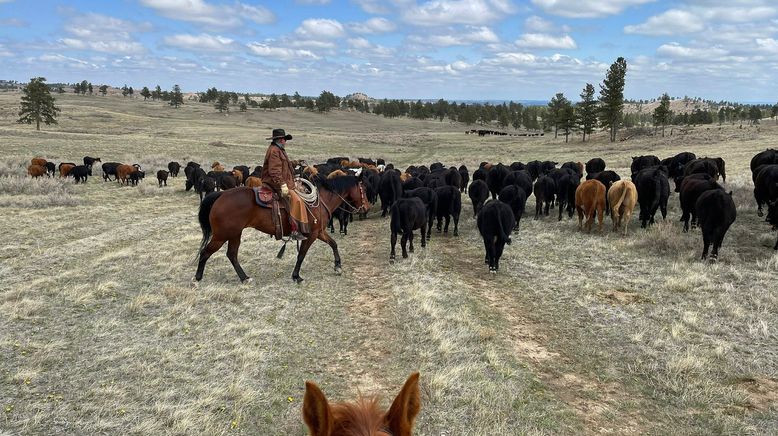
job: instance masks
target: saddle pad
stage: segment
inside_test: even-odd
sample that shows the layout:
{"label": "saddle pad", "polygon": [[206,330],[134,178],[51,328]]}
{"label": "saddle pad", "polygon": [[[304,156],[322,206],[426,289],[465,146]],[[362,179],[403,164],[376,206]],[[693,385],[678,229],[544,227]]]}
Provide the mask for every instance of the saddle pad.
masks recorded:
{"label": "saddle pad", "polygon": [[272,189],[265,186],[257,188],[256,187],[252,188],[255,194],[255,200],[258,206],[266,208],[272,207],[273,195]]}

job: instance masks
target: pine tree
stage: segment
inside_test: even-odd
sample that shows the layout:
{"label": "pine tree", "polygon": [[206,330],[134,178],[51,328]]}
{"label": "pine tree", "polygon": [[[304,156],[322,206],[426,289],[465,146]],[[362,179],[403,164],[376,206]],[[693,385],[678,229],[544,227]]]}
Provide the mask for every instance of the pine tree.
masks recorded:
{"label": "pine tree", "polygon": [[583,142],[585,142],[587,135],[591,135],[593,133],[597,123],[597,102],[594,97],[595,90],[593,84],[587,83],[580,95],[581,100],[577,105],[578,120],[582,132]]}
{"label": "pine tree", "polygon": [[144,86],[141,91],[140,94],[140,95],[144,97],[144,101],[146,101],[150,96],[151,98],[151,93],[148,87]]}
{"label": "pine tree", "polygon": [[218,96],[216,100],[215,107],[221,113],[229,110],[230,94],[226,92],[221,92]]}
{"label": "pine tree", "polygon": [[240,111],[242,112],[246,112],[247,110],[247,105],[245,101],[241,101],[239,105]]}
{"label": "pine tree", "polygon": [[93,86],[90,81],[90,83],[88,83],[88,91],[91,96],[93,93]]}
{"label": "pine tree", "polygon": [[183,94],[181,93],[180,86],[176,84],[173,89],[172,93],[170,95],[170,100],[169,104],[175,108],[177,108],[181,105],[183,104]]}
{"label": "pine tree", "polygon": [[762,113],[760,108],[756,106],[751,106],[749,110],[749,119],[752,125],[753,124],[758,124],[762,117]]}
{"label": "pine tree", "polygon": [[104,96],[106,96],[108,87],[107,85],[101,85],[99,88],[99,92]]}
{"label": "pine tree", "polygon": [[79,83],[75,83],[73,87],[74,89],[74,93],[76,94],[80,94],[81,90],[81,84]]}
{"label": "pine tree", "polygon": [[157,85],[154,91],[152,91],[152,100],[154,100],[154,101],[162,98],[162,91],[160,85]]}
{"label": "pine tree", "polygon": [[546,121],[548,126],[554,126],[555,140],[558,135],[558,131],[560,127],[561,115],[561,111],[571,103],[567,100],[563,93],[558,93],[548,102],[548,109]]}
{"label": "pine tree", "polygon": [[577,123],[576,115],[574,107],[569,100],[565,99],[564,104],[559,111],[558,117],[559,127],[563,132],[565,136],[565,142],[567,143],[569,139],[569,136],[576,127]]}
{"label": "pine tree", "polygon": [[659,106],[654,110],[653,115],[653,121],[655,126],[662,125],[662,137],[666,136],[665,135],[665,127],[668,122],[672,119],[672,113],[669,108],[670,102],[669,94],[665,93],[661,97]]}
{"label": "pine tree", "polygon": [[624,96],[623,96],[627,66],[626,60],[620,56],[610,67],[603,82],[600,86],[600,122],[602,126],[609,129],[610,133],[610,141],[615,142],[618,129],[622,122],[623,114]]}
{"label": "pine tree", "polygon": [[122,87],[122,95],[126,98],[129,93],[129,89],[126,84]]}
{"label": "pine tree", "polygon": [[128,92],[131,98],[134,94],[134,90],[133,87],[129,87]]}
{"label": "pine tree", "polygon": [[54,103],[55,99],[51,96],[49,88],[45,83],[46,79],[41,77],[31,79],[29,84],[22,89],[21,108],[18,114],[20,117],[18,121],[20,123],[32,124],[34,122],[36,125],[36,130],[40,130],[41,121],[47,125],[53,124],[57,124],[56,118],[60,110]]}
{"label": "pine tree", "polygon": [[81,90],[81,94],[85,95],[87,93],[88,89],[88,82],[85,80],[84,79],[81,83],[80,90]]}

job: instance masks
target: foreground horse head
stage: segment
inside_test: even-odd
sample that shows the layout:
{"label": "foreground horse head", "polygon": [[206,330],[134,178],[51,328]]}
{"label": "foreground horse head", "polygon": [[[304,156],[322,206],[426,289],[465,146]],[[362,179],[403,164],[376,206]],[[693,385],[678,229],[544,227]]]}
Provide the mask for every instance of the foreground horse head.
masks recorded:
{"label": "foreground horse head", "polygon": [[366,213],[370,210],[371,206],[367,198],[365,186],[356,176],[336,174],[335,176],[325,178],[317,177],[316,183],[319,189],[328,191],[336,195],[347,204],[344,209],[351,213]]}
{"label": "foreground horse head", "polygon": [[394,400],[388,411],[380,412],[377,398],[360,398],[356,403],[329,403],[324,394],[314,382],[306,382],[306,390],[303,405],[302,414],[311,436],[338,436],[342,435],[365,436],[411,436],[415,418],[420,409],[419,389],[418,385],[419,373],[415,372],[409,377],[400,392]]}

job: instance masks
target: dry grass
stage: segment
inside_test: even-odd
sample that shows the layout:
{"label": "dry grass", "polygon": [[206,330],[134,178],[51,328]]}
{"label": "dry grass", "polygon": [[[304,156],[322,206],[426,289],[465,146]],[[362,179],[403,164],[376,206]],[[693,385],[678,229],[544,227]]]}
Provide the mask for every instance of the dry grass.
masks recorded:
{"label": "dry grass", "polygon": [[[642,138],[612,144],[599,137],[585,144],[542,138],[476,138],[462,133],[466,127],[445,122],[393,120],[356,113],[319,114],[293,110],[251,111],[224,117],[207,105],[189,104],[176,111],[158,103],[120,98],[61,96],[62,115],[59,127],[38,132],[12,122],[17,96],[0,94],[0,176],[0,224],[6,237],[0,243],[0,428],[16,434],[306,434],[299,414],[305,379],[316,380],[333,400],[351,398],[359,392],[383,394],[386,405],[412,370],[422,372],[422,411],[417,422],[417,434],[665,434],[778,433],[775,398],[770,392],[778,373],[776,257],[771,248],[776,236],[755,213],[747,164],[755,151],[778,146],[778,130],[769,124],[760,128],[695,128],[682,135]],[[241,287],[223,251],[213,256],[199,290],[188,287],[200,234],[196,220],[197,196],[183,191],[183,177],[168,179],[169,187],[157,188],[155,173],[170,161],[256,165],[263,159],[265,138],[273,127],[282,127],[294,135],[289,154],[313,162],[334,155],[386,158],[399,166],[436,161],[475,168],[481,160],[503,161],[545,159],[582,161],[597,155],[625,175],[632,155],[652,153],[664,157],[682,150],[726,158],[739,216],[726,238],[718,264],[699,263],[700,231],[681,234],[676,194],[671,197],[668,219],[645,231],[634,218],[627,237],[612,233],[608,217],[603,235],[578,233],[576,220],[522,220],[522,229],[504,255],[500,275],[490,276],[482,262],[483,249],[466,201],[458,238],[433,234],[430,246],[392,265],[388,263],[388,221],[375,216],[352,223],[350,236],[337,238],[344,261],[344,275],[334,276],[330,249],[319,242],[312,247],[301,272],[306,281],[298,287],[289,280],[294,258],[274,259],[279,245],[266,235],[245,231],[240,260],[258,284]],[[84,186],[56,179],[33,181],[22,176],[30,156],[77,161],[85,155],[142,165],[148,176],[137,188],[102,182],[99,168]],[[51,195],[74,200],[68,208],[42,200]]]}

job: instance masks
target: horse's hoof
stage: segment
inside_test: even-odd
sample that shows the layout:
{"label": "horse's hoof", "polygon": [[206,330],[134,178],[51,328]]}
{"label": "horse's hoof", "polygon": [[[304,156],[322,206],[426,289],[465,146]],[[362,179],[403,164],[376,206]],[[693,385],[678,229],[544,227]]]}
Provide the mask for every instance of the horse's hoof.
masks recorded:
{"label": "horse's hoof", "polygon": [[254,282],[253,278],[248,277],[240,282],[244,285],[248,285],[253,283]]}
{"label": "horse's hoof", "polygon": [[342,268],[339,266],[338,266],[334,268],[334,270],[336,275],[341,275],[342,273]]}
{"label": "horse's hoof", "polygon": [[298,284],[302,283],[303,282],[303,278],[302,278],[298,276],[299,277],[293,277],[293,281]]}

